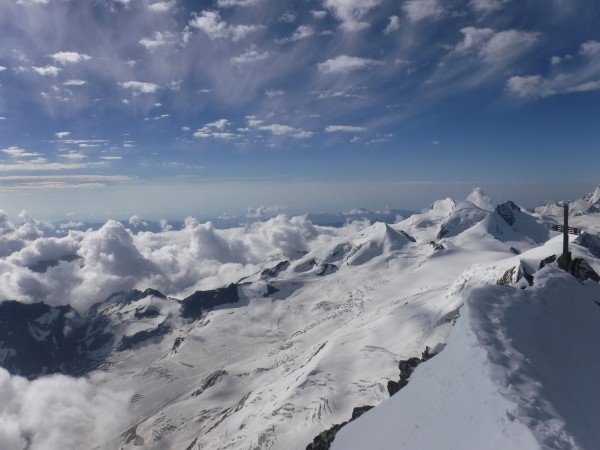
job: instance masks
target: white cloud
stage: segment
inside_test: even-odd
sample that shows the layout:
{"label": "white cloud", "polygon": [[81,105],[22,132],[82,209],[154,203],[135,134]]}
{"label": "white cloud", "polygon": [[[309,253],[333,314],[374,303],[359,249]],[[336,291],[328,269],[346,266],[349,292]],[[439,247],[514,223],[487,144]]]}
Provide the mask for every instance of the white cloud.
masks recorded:
{"label": "white cloud", "polygon": [[34,160],[10,164],[0,164],[0,172],[9,172],[26,171],[30,172],[51,171],[56,171],[71,170],[91,168],[101,165],[101,163],[53,163],[49,162],[44,158],[38,158]]}
{"label": "white cloud", "polygon": [[58,139],[63,139],[69,136],[70,136],[71,133],[66,131],[62,131],[64,132],[57,132],[55,133],[55,137]]}
{"label": "white cloud", "polygon": [[272,54],[268,51],[262,52],[257,51],[255,48],[248,49],[242,54],[238,56],[231,58],[232,63],[236,65],[242,65],[249,64],[261,61],[269,58]]}
{"label": "white cloud", "polygon": [[14,159],[37,157],[41,156],[41,153],[32,152],[28,152],[20,147],[14,146],[2,149],[2,151],[10,157]]}
{"label": "white cloud", "polygon": [[336,73],[346,73],[357,70],[368,68],[382,64],[381,62],[376,60],[345,55],[341,55],[318,64],[318,70],[325,74]]}
{"label": "white cloud", "polygon": [[511,0],[470,0],[469,6],[475,11],[484,15],[504,8],[504,6]]}
{"label": "white cloud", "polygon": [[329,133],[340,132],[351,132],[349,133],[366,132],[368,128],[356,126],[334,125],[330,125],[325,128],[325,132]]}
{"label": "white cloud", "polygon": [[506,84],[506,89],[511,93],[521,98],[534,97],[545,97],[553,94],[554,93],[550,87],[549,82],[539,75],[535,75],[531,76],[514,76],[509,79]]}
{"label": "white cloud", "polygon": [[284,95],[284,91],[282,90],[267,90],[269,89],[265,90],[265,94],[268,98],[272,98],[277,97]]}
{"label": "white cloud", "polygon": [[439,0],[407,0],[402,7],[408,18],[414,22],[426,19],[437,19],[444,15],[445,11]]}
{"label": "white cloud", "polygon": [[88,83],[84,80],[76,79],[72,79],[64,82],[63,81],[63,85],[68,86],[82,86]]}
{"label": "white cloud", "polygon": [[212,40],[229,38],[234,41],[238,41],[244,38],[245,36],[262,28],[261,26],[253,25],[229,25],[226,21],[222,20],[219,13],[215,11],[202,11],[200,15],[196,15],[190,22],[189,25],[193,28],[201,30]]}
{"label": "white cloud", "polygon": [[153,38],[144,38],[139,41],[139,44],[146,48],[148,50],[154,50],[162,46],[173,44],[177,42],[177,37],[173,33],[167,32],[160,32],[156,31]]}
{"label": "white cloud", "polygon": [[91,56],[83,54],[76,52],[58,52],[47,56],[53,59],[55,63],[58,63],[64,65],[75,64],[79,62],[90,60]]}
{"label": "white cloud", "polygon": [[277,206],[279,205],[267,206],[262,205],[256,208],[248,207],[248,212],[246,217],[252,218],[256,218],[264,216],[268,214],[278,213],[287,209],[287,206]]}
{"label": "white cloud", "polygon": [[592,81],[588,81],[565,88],[564,91],[566,93],[573,93],[593,91],[600,90],[600,80],[596,80]]}
{"label": "white cloud", "polygon": [[491,29],[487,28],[465,27],[460,30],[464,37],[462,42],[458,43],[454,48],[453,52],[457,54],[474,54],[489,63],[499,63],[508,61],[528,50],[532,45],[536,43],[539,37],[539,33],[515,30],[509,30],[497,32]]}
{"label": "white cloud", "polygon": [[123,424],[130,420],[129,401],[132,392],[117,392],[104,388],[97,387],[86,378],[74,378],[61,375],[45,376],[32,381],[16,376],[12,376],[4,369],[0,367],[0,446],[5,449],[56,450],[88,447],[90,442],[100,443],[108,441],[121,431]]}
{"label": "white cloud", "polygon": [[314,19],[320,20],[324,19],[327,15],[327,11],[319,10],[311,10],[310,12]]}
{"label": "white cloud", "polygon": [[389,22],[385,29],[384,28],[383,32],[386,36],[400,29],[400,19],[398,16],[394,15],[394,16],[389,17]]}
{"label": "white cloud", "polygon": [[324,0],[323,5],[332,12],[336,18],[342,22],[341,27],[347,31],[359,31],[370,26],[368,22],[363,21],[366,14],[372,9],[380,5],[382,0]]}
{"label": "white cloud", "polygon": [[305,25],[300,25],[294,32],[291,36],[283,39],[278,40],[277,42],[283,42],[281,43],[290,42],[295,42],[312,36],[315,34],[314,30],[311,26]]}
{"label": "white cloud", "polygon": [[262,131],[267,131],[271,133],[276,136],[289,136],[293,137],[297,139],[307,139],[312,137],[313,133],[309,131],[302,130],[288,125],[278,124],[269,124],[267,125],[258,125],[257,128]]}
{"label": "white cloud", "polygon": [[466,200],[472,203],[478,207],[487,211],[492,211],[495,209],[496,205],[493,199],[485,194],[481,187],[475,187],[471,193],[467,196]]}
{"label": "white cloud", "polygon": [[291,23],[295,22],[297,18],[297,16],[296,12],[292,10],[288,10],[281,15],[279,19],[280,22]]}
{"label": "white cloud", "polygon": [[7,120],[7,117],[1,116],[0,115],[0,120]]}
{"label": "white cloud", "polygon": [[8,67],[3,66],[0,66],[0,72],[2,72],[8,69],[6,68]]}
{"label": "white cloud", "polygon": [[205,127],[200,129],[193,133],[194,138],[213,138],[227,140],[235,139],[236,135],[229,132],[215,132],[209,128]]}
{"label": "white cloud", "polygon": [[40,75],[44,76],[48,76],[55,77],[57,76],[61,69],[55,66],[48,65],[48,66],[43,67],[39,67],[35,66],[31,68]]}
{"label": "white cloud", "polygon": [[88,157],[87,156],[81,153],[75,152],[70,152],[65,154],[60,154],[57,156],[73,161],[79,161],[84,159]]}
{"label": "white cloud", "polygon": [[49,0],[19,0],[15,3],[19,4],[26,5],[47,4],[48,4]]}
{"label": "white cloud", "polygon": [[217,5],[222,8],[227,8],[241,6],[253,6],[258,4],[262,2],[262,0],[217,0]]}
{"label": "white cloud", "polygon": [[156,84],[147,82],[131,81],[120,83],[119,84],[122,88],[129,89],[135,92],[144,94],[148,94],[155,93],[160,87]]}
{"label": "white cloud", "polygon": [[231,124],[227,119],[220,119],[210,123],[206,123],[205,127],[210,127],[215,128],[221,130],[225,129],[227,126]]}
{"label": "white cloud", "polygon": [[162,1],[148,5],[148,9],[155,12],[166,12],[170,10],[175,4],[175,2],[173,1]]}
{"label": "white cloud", "polygon": [[580,49],[580,53],[587,56],[590,56],[600,52],[600,41],[591,40],[581,44]]}

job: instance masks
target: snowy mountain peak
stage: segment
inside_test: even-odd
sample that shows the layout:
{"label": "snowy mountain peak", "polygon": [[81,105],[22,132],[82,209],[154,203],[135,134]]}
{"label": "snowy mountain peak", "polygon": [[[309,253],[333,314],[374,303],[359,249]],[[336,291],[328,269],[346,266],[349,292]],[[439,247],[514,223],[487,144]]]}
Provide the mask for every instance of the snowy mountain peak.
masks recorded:
{"label": "snowy mountain peak", "polygon": [[441,226],[437,236],[438,239],[456,236],[480,222],[490,214],[489,212],[482,209],[470,202],[466,201],[462,201],[454,204],[453,207],[448,216],[444,221]]}

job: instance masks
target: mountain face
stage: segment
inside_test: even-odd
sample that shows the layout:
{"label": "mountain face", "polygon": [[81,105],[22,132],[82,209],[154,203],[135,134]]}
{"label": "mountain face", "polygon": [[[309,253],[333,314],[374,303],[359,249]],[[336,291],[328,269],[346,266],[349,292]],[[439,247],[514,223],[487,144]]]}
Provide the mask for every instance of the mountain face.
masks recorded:
{"label": "mountain face", "polygon": [[[351,419],[358,411],[365,414],[351,423],[360,424],[390,398],[390,386],[403,385],[396,395],[410,398],[402,407],[407,414],[418,409],[419,397],[430,399],[429,391],[446,398],[444,378],[459,386],[462,378],[451,374],[466,373],[475,356],[483,374],[488,360],[511,366],[506,347],[487,347],[473,337],[452,345],[455,324],[463,330],[476,330],[468,318],[476,310],[482,319],[495,302],[480,303],[488,291],[501,297],[505,309],[510,309],[512,294],[530,289],[540,289],[561,277],[548,257],[561,253],[561,238],[548,239],[548,226],[510,201],[489,212],[469,203],[447,199],[435,203],[432,208],[395,224],[378,223],[331,238],[294,258],[269,259],[261,268],[219,288],[199,291],[178,300],[153,289],[119,292],[81,313],[68,306],[0,302],[0,364],[12,374],[40,380],[53,373],[87,377],[108,392],[128,392],[127,419],[112,437],[96,444],[99,448],[144,449],[305,449],[323,432]],[[572,243],[573,256],[584,258],[592,269],[600,273],[599,243],[589,236]],[[419,381],[421,372],[441,358],[435,384]],[[484,395],[495,392],[492,375],[473,379],[487,385]],[[584,283],[588,300],[597,294],[589,280]],[[407,361],[425,361],[414,370],[406,371]],[[492,340],[495,325],[489,321],[484,324]],[[464,393],[463,403],[470,395],[456,386],[456,395]],[[465,367],[447,365],[454,358]],[[442,447],[408,447],[417,450]],[[542,260],[549,262],[537,273]],[[515,367],[512,380],[521,374]],[[443,428],[441,419],[433,428]],[[446,413],[452,417],[451,402]]]}
{"label": "mountain face", "polygon": [[[592,214],[600,212],[600,185],[594,190],[581,198],[574,201],[568,202],[570,215]],[[563,216],[563,203],[556,203],[554,204],[548,204],[537,207],[534,211],[538,214],[549,216]]]}

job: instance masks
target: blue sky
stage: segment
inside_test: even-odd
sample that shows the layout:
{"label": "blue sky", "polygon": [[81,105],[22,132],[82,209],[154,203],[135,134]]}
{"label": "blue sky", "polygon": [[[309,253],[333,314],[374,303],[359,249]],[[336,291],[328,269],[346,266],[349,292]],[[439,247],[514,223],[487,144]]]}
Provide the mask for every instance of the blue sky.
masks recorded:
{"label": "blue sky", "polygon": [[23,209],[44,217],[145,215],[149,217],[243,213],[249,207],[278,207],[291,213],[363,207],[421,208],[434,198],[466,194],[477,184],[491,195],[529,203],[582,195],[598,183],[600,127],[600,4],[594,1],[536,0],[395,0],[161,0],[4,0],[0,2],[0,207],[13,214]]}

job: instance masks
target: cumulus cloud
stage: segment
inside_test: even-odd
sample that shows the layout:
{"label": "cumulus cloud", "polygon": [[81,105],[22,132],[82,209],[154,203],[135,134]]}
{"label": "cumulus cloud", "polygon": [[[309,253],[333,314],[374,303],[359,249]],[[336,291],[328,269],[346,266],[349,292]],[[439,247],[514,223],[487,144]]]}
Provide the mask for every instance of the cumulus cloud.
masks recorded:
{"label": "cumulus cloud", "polygon": [[272,56],[272,53],[267,51],[261,52],[252,47],[253,48],[248,49],[242,54],[231,58],[232,63],[236,65],[244,65],[253,63],[265,60]]}
{"label": "cumulus cloud", "polygon": [[61,70],[61,69],[55,66],[47,65],[49,66],[42,67],[34,66],[33,65],[32,70],[42,76],[55,77],[58,75]]}
{"label": "cumulus cloud", "polygon": [[414,22],[426,19],[437,19],[444,15],[445,11],[439,0],[409,0],[404,3],[402,7],[408,18]]}
{"label": "cumulus cloud", "polygon": [[490,197],[485,194],[482,188],[476,186],[471,193],[467,196],[466,200],[472,203],[478,207],[484,210],[489,211],[493,211],[496,206],[494,200]]}
{"label": "cumulus cloud", "polygon": [[138,43],[148,50],[152,51],[164,46],[173,44],[177,42],[177,37],[175,34],[168,32],[161,32],[157,31],[152,38],[143,38]]}
{"label": "cumulus cloud", "polygon": [[[18,226],[11,223],[5,213],[0,212],[0,299],[15,299],[26,302],[43,301],[51,305],[68,304],[83,311],[96,302],[104,300],[114,292],[153,287],[168,295],[182,298],[199,289],[210,289],[226,285],[258,270],[275,255],[295,256],[300,251],[310,251],[347,230],[315,226],[304,216],[289,218],[283,215],[243,227],[219,230],[210,223],[201,223],[193,218],[187,218],[182,229],[175,230],[165,221],[161,222],[162,232],[139,232],[135,234],[119,222],[109,221],[97,230],[81,231],[81,223],[62,237],[45,237],[37,222],[30,219]],[[248,209],[249,218],[254,219],[281,212],[285,206],[261,206]],[[54,265],[41,272],[34,272],[28,268],[44,261],[56,261]],[[127,226],[135,229],[145,221],[134,215]]]}
{"label": "cumulus cloud", "polygon": [[508,79],[506,83],[506,89],[511,93],[519,97],[525,98],[530,97],[545,97],[553,94],[554,93],[550,86],[549,82],[539,75],[533,75],[531,76],[514,76]]}
{"label": "cumulus cloud", "polygon": [[79,62],[90,60],[91,56],[83,54],[77,52],[65,51],[61,51],[48,56],[53,59],[55,63],[60,63],[58,64],[66,65],[75,64]]}
{"label": "cumulus cloud", "polygon": [[130,418],[128,407],[130,394],[97,387],[88,380],[83,378],[78,379],[61,375],[46,376],[32,381],[16,376],[12,376],[4,369],[0,367],[0,447],[4,449],[55,450],[85,448],[92,443],[100,448],[117,435]]}
{"label": "cumulus cloud", "polygon": [[262,28],[261,26],[255,25],[231,25],[221,19],[219,12],[215,11],[203,11],[198,15],[197,15],[189,22],[189,26],[205,33],[211,40],[220,39],[231,39],[234,41],[239,41],[249,34]]}
{"label": "cumulus cloud", "polygon": [[55,133],[55,137],[58,139],[63,139],[69,136],[70,136],[71,133],[66,131],[62,131],[64,132],[57,132]]}
{"label": "cumulus cloud", "polygon": [[329,74],[342,73],[340,74],[348,73],[352,71],[370,68],[382,64],[381,62],[372,59],[345,55],[342,55],[332,58],[322,63],[317,64],[319,71],[325,74]]}
{"label": "cumulus cloud", "polygon": [[260,207],[254,208],[249,207],[246,217],[253,218],[261,217],[266,215],[283,211],[288,208],[285,206],[277,206],[279,205],[267,206],[261,205]]}
{"label": "cumulus cloud", "polygon": [[595,54],[600,52],[600,41],[590,40],[581,44],[580,49],[580,53],[587,56],[595,55]]}
{"label": "cumulus cloud", "polygon": [[175,4],[175,2],[171,0],[172,1],[161,1],[148,5],[148,9],[155,12],[166,12],[170,10]]}
{"label": "cumulus cloud", "polygon": [[122,88],[131,90],[137,93],[148,94],[155,93],[160,87],[156,84],[148,82],[130,81],[126,82],[118,83]]}
{"label": "cumulus cloud", "polygon": [[340,21],[342,29],[352,32],[359,31],[369,27],[369,23],[363,20],[369,11],[381,4],[381,0],[324,0],[323,5],[332,12],[335,17]]}
{"label": "cumulus cloud", "polygon": [[389,21],[387,26],[386,27],[383,31],[384,35],[388,35],[400,29],[400,18],[396,15],[389,17]]}
{"label": "cumulus cloud", "polygon": [[476,12],[484,15],[503,9],[504,7],[510,0],[471,0],[468,5]]}

